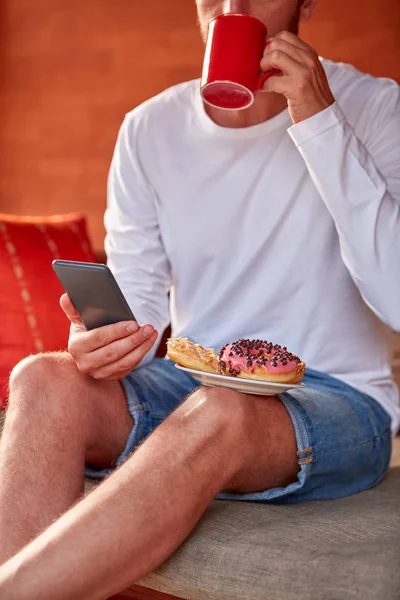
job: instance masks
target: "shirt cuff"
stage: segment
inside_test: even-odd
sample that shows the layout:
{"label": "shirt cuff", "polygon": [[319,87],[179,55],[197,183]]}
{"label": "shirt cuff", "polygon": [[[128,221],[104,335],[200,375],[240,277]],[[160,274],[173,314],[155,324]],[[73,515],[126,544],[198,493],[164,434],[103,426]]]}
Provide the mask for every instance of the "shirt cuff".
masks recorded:
{"label": "shirt cuff", "polygon": [[335,101],[332,105],[322,111],[303,121],[292,126],[287,130],[297,147],[303,145],[314,138],[324,133],[330,129],[341,126],[346,122],[346,118],[343,113],[338,104]]}

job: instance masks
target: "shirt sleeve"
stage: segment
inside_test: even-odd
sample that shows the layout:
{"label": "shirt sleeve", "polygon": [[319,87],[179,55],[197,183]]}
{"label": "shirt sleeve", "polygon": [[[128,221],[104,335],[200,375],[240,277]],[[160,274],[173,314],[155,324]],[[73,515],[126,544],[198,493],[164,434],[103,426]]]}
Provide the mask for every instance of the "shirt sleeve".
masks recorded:
{"label": "shirt sleeve", "polygon": [[379,106],[370,117],[370,127],[365,136],[365,144],[360,141],[337,103],[307,120],[293,126],[289,130],[289,134],[303,157],[314,183],[335,223],[339,238],[342,257],[365,302],[380,319],[396,331],[400,331],[400,97],[399,88],[393,81],[379,99]]}
{"label": "shirt sleeve", "polygon": [[[145,175],[141,167],[134,123],[126,118],[120,130],[109,173],[107,207],[104,220],[106,229],[105,249],[107,254],[107,262],[122,290],[133,313],[139,324],[151,323],[159,333],[159,340],[169,321],[168,291],[171,284],[171,276],[170,267],[163,244],[158,222],[156,195]],[[158,344],[156,343],[140,364],[146,364],[153,359]]]}

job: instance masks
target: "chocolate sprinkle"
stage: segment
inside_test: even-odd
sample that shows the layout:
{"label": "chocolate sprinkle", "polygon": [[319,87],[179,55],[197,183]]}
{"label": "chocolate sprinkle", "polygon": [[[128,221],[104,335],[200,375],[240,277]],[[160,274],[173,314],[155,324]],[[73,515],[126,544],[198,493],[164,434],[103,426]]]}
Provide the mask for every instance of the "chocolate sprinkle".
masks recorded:
{"label": "chocolate sprinkle", "polygon": [[[240,339],[230,344],[226,344],[221,350],[219,356],[222,369],[226,370],[226,362],[222,358],[227,348],[229,348],[228,357],[237,357],[245,359],[245,368],[253,373],[255,372],[255,368],[261,368],[268,364],[272,367],[285,366],[291,362],[297,364],[301,362],[297,356],[289,352],[286,346],[283,347],[278,344],[257,339],[253,340]],[[228,359],[229,371],[230,376],[236,376],[240,374],[240,370],[237,366],[233,367],[233,362]]]}

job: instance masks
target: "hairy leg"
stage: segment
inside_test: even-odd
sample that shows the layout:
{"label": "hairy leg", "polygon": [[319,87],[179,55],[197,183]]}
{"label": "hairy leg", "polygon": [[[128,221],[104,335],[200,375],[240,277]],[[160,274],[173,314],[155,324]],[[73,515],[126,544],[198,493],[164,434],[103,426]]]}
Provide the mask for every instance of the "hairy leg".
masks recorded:
{"label": "hairy leg", "polygon": [[124,393],[119,382],[100,382],[81,374],[69,353],[50,353],[30,357],[22,361],[14,370],[10,379],[10,397],[4,429],[0,444],[0,564],[18,551],[70,507],[83,493],[85,459],[100,466],[110,466],[123,449],[134,422],[128,412]]}
{"label": "hairy leg", "polygon": [[202,388],[190,396],[137,450],[129,460],[90,495],[63,516],[38,538],[0,569],[0,600],[40,600],[84,598],[88,600],[104,599],[133,583],[163,562],[184,540],[192,530],[209,503],[219,491],[227,489],[239,492],[259,491],[270,487],[285,486],[296,479],[298,468],[295,434],[288,414],[279,399],[244,395],[231,390],[219,388]]}

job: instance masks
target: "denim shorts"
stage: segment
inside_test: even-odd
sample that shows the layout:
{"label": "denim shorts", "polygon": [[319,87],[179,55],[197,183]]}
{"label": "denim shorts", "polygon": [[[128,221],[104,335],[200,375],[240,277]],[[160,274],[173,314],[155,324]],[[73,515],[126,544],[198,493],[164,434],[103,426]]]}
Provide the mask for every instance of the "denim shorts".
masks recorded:
{"label": "denim shorts", "polygon": [[[388,470],[391,454],[391,419],[377,401],[337,379],[308,368],[303,380],[305,388],[293,389],[278,396],[286,408],[292,420],[297,440],[299,469],[297,481],[284,488],[268,489],[262,492],[241,494],[220,493],[218,499],[269,502],[285,504],[311,500],[335,499],[356,493],[376,485]],[[120,466],[132,453],[135,449],[199,384],[188,374],[175,368],[174,363],[167,359],[156,359],[149,364],[138,368],[122,381],[131,415],[134,419],[134,425],[125,449],[115,466]],[[114,469],[97,469],[87,464],[86,475],[93,478],[103,478]]]}

